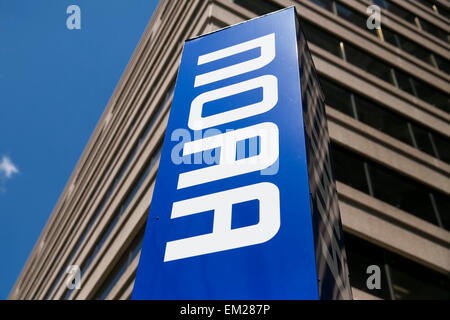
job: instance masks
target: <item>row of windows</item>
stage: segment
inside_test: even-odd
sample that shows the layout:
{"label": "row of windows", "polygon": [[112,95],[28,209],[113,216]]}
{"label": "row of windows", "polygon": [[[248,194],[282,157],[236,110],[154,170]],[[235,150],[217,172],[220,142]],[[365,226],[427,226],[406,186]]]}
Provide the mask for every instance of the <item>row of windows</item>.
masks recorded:
{"label": "row of windows", "polygon": [[[118,261],[105,280],[103,284],[94,295],[92,299],[99,300],[105,300],[108,295],[124,273],[134,260],[140,253],[142,245],[145,228],[145,224],[138,233],[132,242],[124,252]],[[148,210],[145,211],[148,213]]]}
{"label": "row of windows", "polygon": [[[383,299],[401,300],[422,299],[450,299],[450,282],[448,277],[389,251],[383,249],[373,244],[353,235],[345,233],[344,238],[351,286]],[[144,232],[145,228],[142,228],[132,242],[120,257],[117,263],[96,293],[92,297],[97,300],[104,300],[108,295],[134,260],[139,254],[141,250]],[[380,268],[380,289],[369,289],[367,285],[367,279],[371,275],[367,273],[367,267],[374,265]]]}
{"label": "row of windows", "polygon": [[450,19],[450,10],[442,5],[442,4],[437,3],[436,1],[430,0],[415,0],[420,3],[421,3],[427,7],[431,8],[433,11],[442,16],[448,19]]}
{"label": "row of windows", "polygon": [[[381,29],[377,29],[369,30],[366,25],[367,16],[364,15],[334,0],[309,0],[336,15],[341,17],[368,32],[373,34],[382,41],[387,42],[429,64],[432,66],[450,74],[450,64],[449,60],[432,52],[421,45],[408,39],[389,28],[383,25]],[[235,0],[236,3],[260,15],[275,11],[281,9],[282,7],[269,1],[241,0]]]}
{"label": "row of windows", "polygon": [[402,7],[395,4],[387,0],[372,0],[373,3],[388,11],[392,13],[413,25],[422,30],[446,42],[450,42],[450,38],[448,33],[444,30],[434,25],[423,19],[421,19],[414,14],[408,11]]}
{"label": "row of windows", "polygon": [[[402,300],[429,299],[450,299],[450,281],[449,277],[438,272],[434,271],[390,251],[384,249],[351,234],[345,232],[344,237],[351,286],[375,296],[383,299]],[[379,266],[381,273],[380,289],[369,289],[367,285],[367,280],[373,272],[367,273],[367,268],[372,265]]]}
{"label": "row of windows", "polygon": [[450,144],[449,140],[436,132],[432,132],[419,124],[411,121],[363,97],[348,90],[334,82],[323,77],[319,77],[326,99],[326,104],[380,131],[385,133],[422,151],[440,160],[450,163]]}
{"label": "row of windows", "polygon": [[[139,190],[148,175],[154,167],[157,161],[160,157],[161,147],[159,147],[157,151],[152,156],[145,167],[140,174],[138,182],[134,184],[133,188],[131,190],[114,213],[112,219],[109,223],[106,230],[102,234],[100,241],[96,242],[95,247],[91,249],[88,258],[85,263],[82,264],[81,269],[81,274],[83,274],[88,268],[98,253],[116,225],[126,210],[136,194]],[[62,300],[67,300],[71,294],[71,290],[67,290]]]}
{"label": "row of windows", "polygon": [[[400,300],[423,299],[450,299],[450,284],[449,277],[434,271],[414,262],[375,245],[351,234],[345,232],[344,237],[351,286],[375,296],[383,299]],[[139,254],[141,250],[145,227],[141,230],[124,252],[115,266],[103,283],[103,284],[94,295],[94,299],[99,300],[104,300],[108,295],[134,260]],[[367,268],[374,265],[380,267],[380,288],[375,288],[369,289],[367,285],[367,280],[372,273],[367,273]]]}
{"label": "row of windows", "polygon": [[422,46],[397,33],[388,27],[382,25],[381,29],[377,29],[369,30],[366,25],[367,16],[361,14],[347,6],[344,5],[334,0],[310,0],[320,6],[341,17],[368,32],[373,33],[381,40],[389,43],[427,63],[449,74],[450,72],[450,62],[445,58],[433,53]]}
{"label": "row of windows", "polygon": [[406,92],[415,96],[447,112],[450,112],[450,96],[436,88],[429,85],[421,80],[377,59],[371,55],[364,52],[358,48],[348,43],[345,43],[317,26],[305,21],[302,24],[306,36],[309,41],[346,61],[387,82]]}
{"label": "row of windows", "polygon": [[335,178],[339,181],[409,213],[447,230],[450,230],[450,197],[431,189],[396,172],[360,156],[355,153],[335,144],[331,144],[331,150],[335,171]]}
{"label": "row of windows", "polygon": [[[91,218],[80,239],[77,244],[73,249],[60,273],[53,283],[45,298],[46,299],[51,295],[56,288],[57,283],[65,273],[67,267],[79,249],[84,240],[89,233],[94,224],[98,219],[104,207],[124,174],[127,170],[129,166],[140,147],[142,143],[146,138],[163,109],[163,108],[172,95],[174,88],[174,83],[173,83],[161,104],[157,108],[146,127],[146,128],[141,135],[138,142],[128,156],[115,179],[108,189],[108,190],[97,209]],[[119,149],[121,149],[127,138],[132,131],[132,129],[135,130],[134,126],[136,119],[131,123],[123,139]],[[101,179],[102,183],[108,176],[110,172],[105,172]],[[97,185],[100,186],[101,182]],[[142,104],[146,106],[146,103]],[[110,167],[112,171],[112,166],[110,166]]]}

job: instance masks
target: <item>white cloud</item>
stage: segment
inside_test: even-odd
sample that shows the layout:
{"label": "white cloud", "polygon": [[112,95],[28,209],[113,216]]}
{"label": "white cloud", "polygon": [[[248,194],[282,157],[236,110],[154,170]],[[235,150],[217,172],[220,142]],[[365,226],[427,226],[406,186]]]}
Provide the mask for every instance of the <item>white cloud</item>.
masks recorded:
{"label": "white cloud", "polygon": [[9,157],[5,156],[3,156],[1,161],[0,164],[0,175],[5,177],[9,179],[10,178],[15,174],[19,173],[19,171],[15,164],[11,161]]}

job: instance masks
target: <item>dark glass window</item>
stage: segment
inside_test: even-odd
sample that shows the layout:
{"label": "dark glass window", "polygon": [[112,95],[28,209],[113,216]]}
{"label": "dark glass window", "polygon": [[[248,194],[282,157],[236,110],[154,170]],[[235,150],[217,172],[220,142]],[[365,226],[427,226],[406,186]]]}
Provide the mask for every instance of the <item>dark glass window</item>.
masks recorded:
{"label": "dark glass window", "polygon": [[[401,7],[387,0],[371,0],[376,4],[381,7],[391,12],[401,18],[416,26],[417,26],[416,21],[417,17],[412,13]],[[446,42],[450,41],[448,33],[440,28],[420,18],[419,22],[421,26],[422,30],[423,30]]]}
{"label": "dark glass window", "polygon": [[399,48],[423,61],[449,74],[449,65],[448,60],[442,57],[432,53],[420,45],[394,32],[386,27],[382,27],[382,31],[384,40],[389,43]]}
{"label": "dark glass window", "polygon": [[404,91],[405,91],[412,95],[417,96],[411,79],[407,74],[401,71],[397,70],[395,70],[395,75],[397,82],[398,87]]}
{"label": "dark glass window", "polygon": [[412,145],[412,142],[407,123],[404,118],[399,117],[394,113],[387,110],[360,96],[355,96],[358,116],[360,121],[369,125],[393,137],[411,145]]}
{"label": "dark glass window", "polygon": [[433,147],[431,139],[431,134],[423,128],[419,126],[412,124],[411,126],[417,146],[418,149],[422,151],[431,155],[433,155],[436,157]]}
{"label": "dark glass window", "polygon": [[446,94],[437,89],[434,88],[422,81],[418,79],[414,79],[414,85],[417,92],[418,97],[423,100],[443,110],[443,111],[450,112],[450,97]]}
{"label": "dark glass window", "polygon": [[442,6],[437,6],[439,14],[447,18],[448,19],[450,19],[450,10],[445,8]]}
{"label": "dark glass window", "polygon": [[326,32],[322,29],[310,23],[303,21],[302,24],[306,39],[312,43],[318,46],[339,57],[342,57],[339,45],[340,41],[335,37]]}
{"label": "dark glass window", "polygon": [[413,24],[415,24],[415,15],[395,4],[386,0],[382,0],[380,1],[374,1],[382,7],[396,15]]}
{"label": "dark glass window", "polygon": [[341,17],[359,27],[364,29],[365,30],[369,31],[369,29],[367,29],[366,24],[367,17],[356,12],[348,7],[344,5],[339,2],[335,2],[336,5],[337,15]]}
{"label": "dark glass window", "polygon": [[[352,92],[324,77],[319,77],[327,105],[344,113],[366,124],[391,136],[441,160],[450,163],[450,144],[448,139],[437,133],[433,132],[418,124],[412,122],[400,115],[370,100]],[[356,113],[356,115],[352,107],[352,96],[353,96]],[[410,123],[411,129],[409,127]]]}
{"label": "dark glass window", "polygon": [[391,68],[370,55],[363,52],[352,45],[348,44],[345,44],[345,52],[347,61],[354,65],[359,67],[367,72],[372,74],[392,84]]}
{"label": "dark glass window", "polygon": [[440,28],[422,19],[421,18],[420,23],[422,30],[423,30],[446,42],[449,42],[449,34]]}
{"label": "dark glass window", "polygon": [[[383,299],[409,300],[422,299],[450,299],[450,281],[448,275],[442,274],[369,242],[351,234],[345,232],[344,240],[348,263],[350,280],[351,285],[356,288]],[[367,267],[371,265],[375,265],[379,267],[381,272],[381,289],[367,289],[367,280],[370,275],[366,273]]]}
{"label": "dark glass window", "polygon": [[332,144],[331,147],[331,155],[333,160],[335,176],[336,180],[337,180],[366,193],[369,193],[367,181],[365,173],[364,164],[360,157],[354,154],[351,154],[345,151],[342,147]]}
{"label": "dark glass window", "polygon": [[435,299],[450,299],[450,285],[448,276],[438,273],[410,260],[386,250],[386,261],[389,267],[389,271],[391,276],[393,293],[396,300],[412,300]]}
{"label": "dark glass window", "polygon": [[436,64],[438,65],[438,68],[448,74],[450,74],[450,64],[448,60],[444,58],[437,55],[434,55],[434,59],[436,60]]}
{"label": "dark glass window", "polygon": [[329,106],[342,112],[354,118],[353,110],[352,109],[350,92],[328,80],[322,77],[320,80],[321,85],[324,92],[325,97],[325,101]]}
{"label": "dark glass window", "polygon": [[399,43],[399,48],[400,48],[408,53],[415,56],[420,59],[429,64],[432,64],[430,57],[431,56],[430,51],[429,51],[404,37],[400,35],[397,35]]}
{"label": "dark glass window", "polygon": [[433,134],[433,139],[440,159],[445,162],[450,163],[450,144],[449,139],[445,138],[442,136],[437,134]]}
{"label": "dark glass window", "polygon": [[[360,156],[355,153],[333,143],[331,145],[331,154],[333,158],[335,169],[335,179],[353,187],[389,204],[436,225],[448,228],[448,214],[450,197],[433,190],[398,173]],[[433,199],[435,199],[436,206],[438,210],[433,206]],[[441,219],[442,225],[439,222]]]}
{"label": "dark glass window", "polygon": [[[348,233],[344,233],[344,241],[346,252],[351,286],[385,300],[391,299],[387,279],[384,263],[384,254],[381,248]],[[367,280],[370,275],[367,272],[367,268],[372,265],[380,266],[381,276],[380,283],[381,289],[368,289],[367,284]]]}
{"label": "dark glass window", "polygon": [[333,0],[311,0],[311,1],[325,9],[327,9],[329,11],[333,12]]}
{"label": "dark glass window", "polygon": [[395,33],[391,30],[390,29],[383,26],[382,27],[382,32],[384,40],[389,43],[397,47],[400,47],[399,35]]}
{"label": "dark glass window", "polygon": [[267,0],[262,1],[248,0],[234,0],[235,3],[258,15],[264,15],[283,8],[283,7],[277,4]]}
{"label": "dark glass window", "polygon": [[369,166],[370,176],[374,197],[386,202],[405,211],[413,214],[431,223],[438,225],[429,194],[429,190],[423,186],[415,182],[392,171],[374,163],[370,163]]}
{"label": "dark glass window", "polygon": [[[352,45],[345,43],[344,49],[345,53],[345,57],[348,62],[389,83],[396,85],[401,89],[447,112],[450,112],[450,97],[446,94],[422,81],[407,74],[402,71],[398,70],[356,47]],[[302,24],[307,40],[339,57],[343,58],[343,53],[340,48],[341,41],[315,25],[306,22]]]}
{"label": "dark glass window", "polygon": [[439,213],[443,228],[450,230],[450,201],[449,197],[442,194],[443,193],[434,192],[433,195],[436,205],[437,209]]}

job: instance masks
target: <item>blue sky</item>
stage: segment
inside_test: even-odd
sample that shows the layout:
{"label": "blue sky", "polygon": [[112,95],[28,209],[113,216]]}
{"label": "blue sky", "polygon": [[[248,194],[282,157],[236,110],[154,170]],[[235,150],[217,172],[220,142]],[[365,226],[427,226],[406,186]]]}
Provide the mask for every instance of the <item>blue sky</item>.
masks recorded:
{"label": "blue sky", "polygon": [[[0,0],[0,299],[6,299],[54,207],[130,58],[158,2],[153,0]],[[67,7],[73,3],[81,8],[81,30],[68,30],[66,26]]]}

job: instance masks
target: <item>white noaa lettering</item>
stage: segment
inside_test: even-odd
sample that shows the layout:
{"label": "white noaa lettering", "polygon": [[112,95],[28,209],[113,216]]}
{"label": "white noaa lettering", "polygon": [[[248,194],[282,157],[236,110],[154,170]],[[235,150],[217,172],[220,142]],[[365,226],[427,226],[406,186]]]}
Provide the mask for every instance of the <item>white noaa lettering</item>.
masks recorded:
{"label": "white noaa lettering", "polygon": [[[271,183],[263,182],[172,203],[171,219],[174,219],[207,211],[214,210],[213,232],[211,233],[167,242],[164,258],[165,262],[233,249],[258,244],[268,241],[276,235],[280,227],[280,199],[278,187]],[[197,140],[186,142],[183,147],[183,157],[214,149],[220,147],[220,156],[219,163],[211,166],[179,174],[177,189],[181,189],[268,168],[277,161],[279,154],[279,135],[278,128],[274,123],[264,122],[247,127]],[[264,75],[203,93],[192,101],[187,125],[191,130],[200,130],[251,117],[269,111],[278,103],[278,79],[272,75]],[[256,48],[261,48],[259,57],[196,76],[194,87],[205,85],[262,68],[275,58],[275,33],[203,55],[198,58],[198,66]],[[263,97],[260,102],[205,117],[202,117],[203,106],[207,103],[249,91],[262,87]],[[259,200],[259,219],[257,224],[231,229],[232,213],[233,204],[250,201]],[[247,158],[236,160],[236,146],[239,141],[259,137],[259,155],[254,152]]]}
{"label": "white noaa lettering", "polygon": [[[265,182],[233,189],[177,202],[173,203],[171,219],[199,213],[207,211],[214,210],[213,233],[167,242],[164,260],[165,262],[190,257],[227,250],[262,243],[268,241],[278,232],[280,225],[280,216],[279,191],[278,187],[271,183]],[[251,200],[259,200],[259,222],[254,225],[233,229],[231,229],[232,213],[232,205],[238,203],[245,202]]]}
{"label": "white noaa lettering", "polygon": [[[259,77],[221,88],[203,93],[196,97],[192,102],[189,116],[188,125],[192,130],[199,130],[216,126],[249,117],[266,112],[273,108],[278,102],[277,78],[271,74]],[[261,87],[263,90],[263,97],[262,101],[252,104],[202,118],[203,105],[207,103]]]}
{"label": "white noaa lettering", "polygon": [[232,46],[206,54],[198,57],[198,65],[202,65],[211,62],[215,61],[253,49],[260,48],[261,53],[259,57],[250,60],[202,74],[195,77],[194,87],[200,86],[219,81],[227,78],[259,69],[268,64],[275,58],[275,34],[273,33]]}
{"label": "white noaa lettering", "polygon": [[[220,147],[220,159],[218,164],[180,174],[177,188],[179,189],[235,176],[264,169],[270,166],[278,159],[279,151],[279,135],[278,128],[274,123],[266,122],[252,126],[198,140],[185,143],[183,150],[183,156]],[[252,157],[236,160],[236,142],[259,136],[260,140],[260,150],[259,154]]]}

